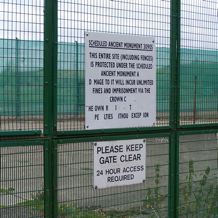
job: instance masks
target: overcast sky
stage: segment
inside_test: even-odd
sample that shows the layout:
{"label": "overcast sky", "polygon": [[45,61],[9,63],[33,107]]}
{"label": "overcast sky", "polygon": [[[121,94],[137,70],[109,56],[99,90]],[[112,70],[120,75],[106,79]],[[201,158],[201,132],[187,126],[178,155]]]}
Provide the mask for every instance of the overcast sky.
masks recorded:
{"label": "overcast sky", "polygon": [[[84,42],[84,31],[89,31],[110,32],[126,34],[148,35],[155,36],[158,45],[165,47],[169,46],[170,1],[166,0],[77,0],[60,0],[58,6],[59,10],[58,14],[59,18],[58,27],[59,42],[73,42],[75,41]],[[182,24],[182,47],[204,48],[211,49],[218,48],[218,17],[217,13],[218,4],[218,0],[181,0],[182,4],[181,22]],[[43,40],[43,5],[44,0],[30,0],[26,1],[20,0],[0,0],[0,38],[9,38],[14,39],[16,38],[28,40]]]}

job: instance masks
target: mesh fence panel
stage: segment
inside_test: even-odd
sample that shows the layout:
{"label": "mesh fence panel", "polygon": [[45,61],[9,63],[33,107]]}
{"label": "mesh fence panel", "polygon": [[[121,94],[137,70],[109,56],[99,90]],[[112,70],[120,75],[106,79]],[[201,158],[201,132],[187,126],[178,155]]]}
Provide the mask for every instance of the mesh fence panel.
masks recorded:
{"label": "mesh fence panel", "polygon": [[59,216],[82,217],[88,214],[93,214],[93,217],[130,217],[134,216],[143,217],[149,217],[154,216],[167,217],[168,206],[168,139],[165,138],[146,139],[147,151],[145,167],[146,165],[146,179],[144,183],[133,185],[96,189],[93,186],[93,158],[94,154],[93,147],[94,147],[93,143],[71,143],[58,145],[58,212]]}
{"label": "mesh fence panel", "polygon": [[169,112],[169,37],[170,15],[170,1],[158,1],[146,2],[141,0],[133,1],[128,0],[104,1],[97,0],[85,1],[73,0],[75,1],[59,0],[58,3],[58,88],[58,130],[62,131],[71,130],[84,130],[84,110],[85,98],[84,94],[85,66],[84,35],[85,31],[89,31],[110,33],[129,34],[145,36],[155,36],[157,49],[157,125],[162,126],[168,124]]}
{"label": "mesh fence panel", "polygon": [[42,129],[43,99],[43,30],[43,0],[36,1],[30,0],[26,1],[16,0],[14,1],[1,1],[0,4],[0,80],[0,130],[3,131],[30,130]]}
{"label": "mesh fence panel", "polygon": [[19,217],[44,217],[44,184],[43,161],[43,146],[32,146],[26,147],[20,146],[22,147],[0,147],[0,189],[0,218]]}
{"label": "mesh fence panel", "polygon": [[[58,18],[54,18],[56,6],[54,1],[45,0],[46,9],[43,0],[6,0],[0,2],[0,135],[4,135],[6,140],[17,140],[19,143],[0,141],[0,217],[33,217],[56,216],[56,208],[60,217],[92,217],[96,218],[115,217],[175,217],[177,210],[177,195],[179,199],[179,217],[217,217],[218,211],[218,135],[212,133],[217,125],[209,126],[203,125],[201,130],[197,124],[218,124],[218,47],[217,0],[201,0],[195,1],[181,0],[181,49],[177,48],[179,37],[175,23],[179,18],[177,9],[179,2],[166,0],[159,1],[127,0],[58,0]],[[156,99],[157,113],[155,127],[167,126],[170,128],[150,129],[145,133],[156,138],[146,138],[146,179],[143,183],[106,188],[94,188],[94,155],[93,142],[86,142],[98,134],[100,140],[105,140],[110,135],[117,138],[120,130],[106,133],[101,130],[86,134],[76,132],[78,138],[71,138],[76,131],[85,130],[85,32],[113,33],[129,36],[154,36],[157,53]],[[177,103],[173,97],[178,97],[176,83],[177,59],[180,52],[180,109],[180,125],[196,125],[177,127]],[[43,128],[44,114],[46,114],[44,125],[46,129],[39,142],[39,138],[32,138],[34,145],[30,145],[26,140],[29,134],[38,134]],[[44,56],[44,29],[56,29],[56,21],[58,21],[57,41],[54,42],[56,31],[46,32],[46,48]],[[128,132],[119,137],[125,138],[143,137],[141,128],[138,133]],[[168,134],[172,142],[170,149],[173,155],[169,157],[169,138],[159,138],[163,134]],[[170,34],[172,37],[172,48],[175,54],[170,63]],[[212,134],[197,135],[187,135],[202,132],[206,128]],[[175,122],[169,127],[169,110]],[[170,81],[170,69],[175,69],[171,76],[175,76],[175,81]],[[180,160],[178,161],[176,153],[178,146],[180,150]],[[42,141],[46,144],[45,157],[43,151]],[[170,18],[172,22],[172,34],[170,33]],[[43,97],[43,85],[47,95]],[[169,94],[175,88],[175,96]],[[52,81],[43,81],[44,76]],[[179,145],[176,139],[178,134],[180,138]],[[169,168],[173,171],[169,179]],[[43,193],[46,185],[46,199]],[[56,144],[63,141],[68,143],[58,144],[56,149]],[[170,96],[175,104],[170,104]],[[174,187],[168,190],[169,183]],[[58,50],[56,60],[56,42]],[[173,164],[169,167],[169,158]],[[179,196],[175,190],[179,187]],[[78,139],[86,141],[77,143]],[[57,65],[57,82],[56,79],[56,63]],[[177,178],[177,173],[179,173],[179,184]],[[175,171],[179,165],[179,172]],[[58,170],[56,179],[56,166]],[[173,6],[172,12],[169,5]],[[47,13],[44,17],[44,9]]]}
{"label": "mesh fence panel", "polygon": [[218,211],[217,196],[218,198],[218,145],[217,134],[209,134],[207,135],[198,135],[184,136],[180,137],[180,179],[180,217],[217,217]]}
{"label": "mesh fence panel", "polygon": [[180,106],[181,114],[180,112],[181,118],[180,123],[182,124],[217,123],[218,113],[218,92],[217,88],[218,80],[218,44],[217,5],[217,0],[203,1],[194,1],[182,0],[181,11],[181,64],[180,68],[181,76],[180,80],[181,80],[180,88],[181,92]]}

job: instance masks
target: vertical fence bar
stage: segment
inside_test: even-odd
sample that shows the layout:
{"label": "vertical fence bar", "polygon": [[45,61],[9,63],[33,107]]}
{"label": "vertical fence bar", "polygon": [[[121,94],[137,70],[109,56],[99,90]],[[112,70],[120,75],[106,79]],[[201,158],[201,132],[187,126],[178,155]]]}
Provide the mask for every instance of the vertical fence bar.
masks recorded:
{"label": "vertical fence bar", "polygon": [[57,168],[57,145],[55,141],[53,140],[49,140],[45,142],[44,153],[44,182],[45,186],[44,191],[45,189],[45,199],[44,203],[45,207],[45,218],[53,218],[57,217]]}
{"label": "vertical fence bar", "polygon": [[178,173],[179,167],[179,134],[175,131],[173,131],[170,136],[169,145],[169,183],[168,187],[169,187],[168,203],[169,209],[168,208],[169,213],[169,217],[173,218],[177,218],[178,217],[179,197],[179,171]]}
{"label": "vertical fence bar", "polygon": [[57,178],[58,170],[57,172],[58,167],[57,152],[58,145],[56,140],[55,142],[53,139],[52,148],[53,148],[52,151],[53,151],[52,156],[52,162],[53,164],[51,170],[52,168],[52,177],[53,181],[52,179],[53,191],[53,206],[52,210],[53,209],[52,213],[54,218],[58,217],[58,208],[57,195],[58,197],[57,190]]}
{"label": "vertical fence bar", "polygon": [[45,212],[45,217],[48,218],[52,218],[52,203],[51,205],[52,199],[52,169],[52,165],[50,147],[51,143],[48,142],[50,141],[46,141],[44,147],[44,194],[45,198],[44,202]]}
{"label": "vertical fence bar", "polygon": [[79,79],[79,59],[78,54],[79,56],[79,50],[78,43],[79,42],[75,41],[75,45],[76,47],[75,52],[76,50],[75,54],[76,52],[75,56],[76,72],[76,103],[77,107],[76,114],[78,116],[80,112],[80,101],[79,103],[80,95],[80,86],[79,82],[80,84]]}
{"label": "vertical fence bar", "polygon": [[197,101],[197,76],[195,76],[194,79],[194,93],[193,108],[193,124],[197,123],[196,122],[196,118],[197,108],[197,103],[196,105]]}
{"label": "vertical fence bar", "polygon": [[15,100],[15,106],[16,104],[15,108],[16,118],[17,119],[20,117],[21,113],[21,83],[20,66],[19,67],[20,59],[20,52],[19,39],[17,38],[16,37],[15,54],[15,75],[16,73],[15,78],[15,92],[16,90],[15,97],[16,95]]}
{"label": "vertical fence bar", "polygon": [[47,196],[45,204],[46,212],[46,217],[56,218],[56,212],[55,214],[57,204],[56,195],[56,176],[54,175],[57,168],[56,151],[54,138],[56,134],[57,126],[56,122],[57,118],[57,0],[52,1],[48,0],[45,0],[44,28],[44,101],[43,99],[44,107],[44,134],[48,137],[47,152],[47,160],[45,163],[45,180],[47,185],[46,188],[46,196]]}
{"label": "vertical fence bar", "polygon": [[171,0],[171,13],[170,36],[170,93],[170,124],[171,130],[169,148],[169,197],[168,201],[169,209],[169,217],[175,218],[178,217],[179,195],[179,171],[178,173],[179,167],[179,135],[178,131],[179,123],[179,106],[180,108],[179,99],[180,95],[179,88],[179,80],[180,58],[180,54],[179,56],[180,50],[180,7],[181,5],[180,0]]}
{"label": "vertical fence bar", "polygon": [[45,0],[45,4],[44,27],[44,118],[45,116],[44,123],[44,130],[45,134],[49,136],[53,136],[56,132],[57,97],[57,1],[55,0],[53,1]]}

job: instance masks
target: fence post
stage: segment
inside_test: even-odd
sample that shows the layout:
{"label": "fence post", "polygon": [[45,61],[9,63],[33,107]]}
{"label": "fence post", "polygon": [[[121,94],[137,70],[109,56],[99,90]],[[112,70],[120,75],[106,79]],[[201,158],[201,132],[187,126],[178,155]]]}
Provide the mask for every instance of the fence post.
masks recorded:
{"label": "fence post", "polygon": [[44,27],[44,131],[45,135],[52,136],[56,134],[57,125],[56,121],[57,117],[57,0],[49,1],[50,0],[45,0],[45,4]]}
{"label": "fence post", "polygon": [[46,216],[53,218],[57,217],[56,211],[57,209],[57,190],[56,186],[57,182],[56,174],[57,168],[56,149],[55,142],[55,138],[57,130],[57,0],[49,1],[51,0],[45,0],[44,11],[44,74],[44,98],[43,102],[44,108],[44,134],[48,139],[47,151],[48,157],[45,163],[45,169],[50,168],[49,173],[45,173],[45,181],[47,181],[45,201],[45,209],[48,211],[45,211]]}
{"label": "fence post", "polygon": [[77,41],[75,41],[76,51],[75,57],[76,71],[76,100],[77,98],[76,102],[77,106],[76,112],[76,116],[79,116],[80,110],[80,87],[79,72],[79,46]]}
{"label": "fence post", "polygon": [[52,199],[52,193],[51,189],[52,183],[52,169],[51,171],[52,166],[51,155],[52,157],[50,150],[51,152],[50,145],[51,147],[51,142],[47,141],[44,144],[44,207],[45,217],[48,218],[52,218],[52,203],[51,205]]}
{"label": "fence post", "polygon": [[181,4],[180,0],[171,0],[170,33],[170,124],[171,132],[170,130],[169,151],[169,192],[168,205],[169,217],[173,218],[177,218],[179,215],[178,211],[179,207],[179,135],[178,130],[180,123],[180,92],[180,86],[179,88],[180,82],[179,76],[180,66],[180,8]]}
{"label": "fence post", "polygon": [[194,93],[193,108],[193,124],[197,123],[196,122],[196,118],[197,108],[196,102],[197,104],[197,76],[195,76],[194,79]]}
{"label": "fence post", "polygon": [[21,113],[21,80],[20,63],[20,53],[19,40],[17,37],[15,43],[16,43],[15,48],[15,93],[16,91],[15,96],[16,96],[15,99],[16,102],[15,103],[16,107],[15,105],[16,120],[17,119],[20,117]]}

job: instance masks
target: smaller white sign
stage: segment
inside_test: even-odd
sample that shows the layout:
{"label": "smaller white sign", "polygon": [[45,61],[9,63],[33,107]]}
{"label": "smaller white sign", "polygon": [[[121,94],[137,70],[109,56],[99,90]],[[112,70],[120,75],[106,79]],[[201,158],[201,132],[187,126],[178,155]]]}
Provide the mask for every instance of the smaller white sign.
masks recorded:
{"label": "smaller white sign", "polygon": [[146,145],[145,140],[139,139],[132,140],[110,141],[98,142],[94,143],[94,188],[106,188],[114,186],[121,186],[141,183],[145,180],[146,170]]}

